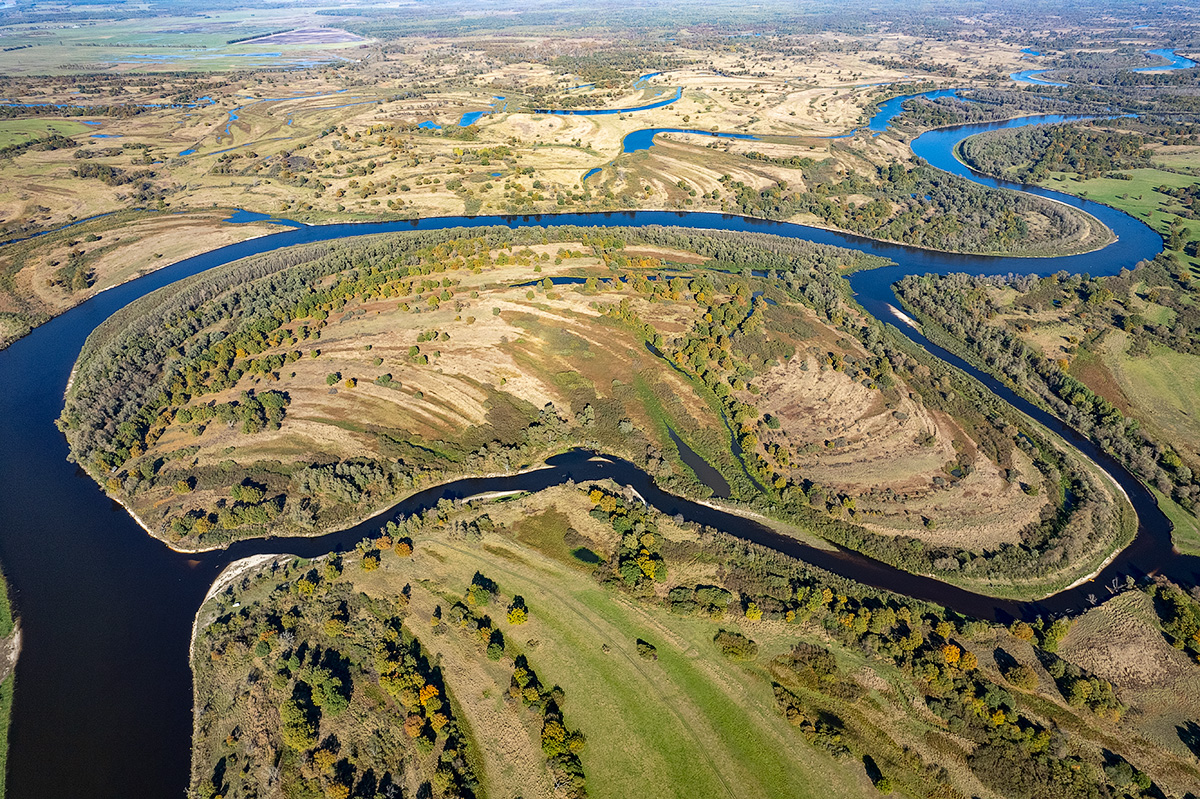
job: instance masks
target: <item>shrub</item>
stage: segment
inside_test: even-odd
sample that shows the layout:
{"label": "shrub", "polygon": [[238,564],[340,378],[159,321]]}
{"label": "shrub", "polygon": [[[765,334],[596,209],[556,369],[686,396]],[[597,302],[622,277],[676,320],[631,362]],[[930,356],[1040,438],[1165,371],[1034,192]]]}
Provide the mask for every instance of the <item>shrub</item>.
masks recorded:
{"label": "shrub", "polygon": [[714,642],[725,656],[733,660],[746,661],[756,659],[758,652],[758,646],[754,641],[738,633],[722,629],[714,637]]}
{"label": "shrub", "polygon": [[1036,688],[1039,681],[1036,673],[1031,667],[1019,664],[1006,669],[1002,674],[1008,682],[1018,688],[1025,690],[1032,690]]}

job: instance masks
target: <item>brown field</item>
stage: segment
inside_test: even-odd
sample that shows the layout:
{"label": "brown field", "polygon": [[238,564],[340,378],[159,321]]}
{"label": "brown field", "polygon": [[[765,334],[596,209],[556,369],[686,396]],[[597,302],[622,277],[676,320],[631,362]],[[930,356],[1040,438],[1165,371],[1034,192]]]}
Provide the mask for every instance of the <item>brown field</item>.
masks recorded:
{"label": "brown field", "polygon": [[1192,764],[1190,769],[1175,767],[1175,776],[1182,783],[1176,788],[1194,790],[1200,775],[1195,766],[1195,754],[1181,741],[1180,733],[1188,723],[1200,719],[1200,667],[1184,653],[1169,646],[1159,629],[1151,598],[1142,591],[1126,591],[1083,614],[1058,648],[1061,656],[1112,682],[1130,709],[1121,724],[1130,732]]}
{"label": "brown field", "polygon": [[[761,189],[782,180],[802,188],[799,171],[743,157],[751,149],[778,157],[805,155],[830,162],[832,173],[873,175],[877,165],[912,159],[903,138],[895,134],[836,140],[821,138],[854,129],[894,87],[867,85],[907,79],[905,73],[866,62],[869,56],[913,54],[959,67],[959,78],[933,80],[944,85],[985,85],[996,70],[1012,70],[1022,63],[1015,48],[923,41],[902,35],[867,36],[868,50],[846,53],[819,50],[813,58],[781,60],[746,52],[693,49],[681,40],[670,51],[682,64],[638,87],[569,90],[581,81],[538,62],[493,60],[487,54],[491,39],[471,36],[445,41],[412,40],[404,52],[376,53],[351,82],[333,70],[281,74],[251,73],[190,92],[213,97],[214,105],[152,108],[130,118],[97,117],[99,124],[73,136],[93,158],[78,160],[70,149],[25,153],[0,163],[0,218],[52,228],[78,218],[144,205],[126,185],[110,185],[71,174],[82,163],[101,164],[130,172],[148,171],[166,210],[236,207],[313,222],[482,213],[612,210],[621,208],[726,210],[729,202],[702,196],[722,188],[721,175]],[[667,94],[682,86],[682,99],[666,107],[635,113],[587,117],[530,114],[529,107],[555,106],[564,96],[586,96],[591,107],[627,108]],[[767,139],[748,143],[677,134],[663,135],[648,153],[621,154],[621,140],[633,130],[664,126],[753,133]],[[282,15],[277,21],[297,29],[254,40],[270,46],[354,44],[356,36]],[[464,112],[488,110],[464,140],[425,130],[372,135],[372,127],[432,121],[453,126]],[[172,103],[175,78],[164,78],[158,93],[113,86],[88,99],[97,104]],[[78,97],[56,84],[38,89],[37,102],[78,102]],[[170,262],[175,253],[164,253],[152,263],[122,264],[114,268],[128,274]],[[500,146],[510,150],[484,164],[470,153]],[[52,313],[75,302],[75,298],[56,297],[43,304]],[[23,277],[22,293],[45,281],[38,273]],[[539,38],[516,36],[511,46],[540,46]],[[533,100],[527,91],[548,86],[559,92]],[[598,166],[605,170],[582,186],[582,175]],[[693,197],[677,185],[682,179],[695,193]],[[493,97],[507,95],[507,111]]]}
{"label": "brown field", "polygon": [[363,38],[347,31],[334,28],[306,27],[262,37],[246,41],[240,44],[295,44],[302,45],[345,43],[365,42]]}

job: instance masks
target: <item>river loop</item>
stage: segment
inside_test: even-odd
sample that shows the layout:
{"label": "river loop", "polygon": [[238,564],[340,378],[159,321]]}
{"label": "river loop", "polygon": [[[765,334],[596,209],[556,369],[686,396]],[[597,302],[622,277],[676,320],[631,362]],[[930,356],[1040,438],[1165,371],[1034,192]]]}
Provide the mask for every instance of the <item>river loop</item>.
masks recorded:
{"label": "river loop", "polygon": [[515,477],[458,480],[406,499],[389,513],[412,513],[448,497],[517,490],[533,491],[572,478],[578,481],[610,477],[633,488],[655,507],[763,544],[859,581],[939,603],[977,617],[997,619],[1085,607],[1088,594],[1107,595],[1102,586],[1127,575],[1162,573],[1185,582],[1200,583],[1200,559],[1173,553],[1168,523],[1147,488],[1099,449],[987,376],[925,340],[915,328],[900,321],[891,285],[905,275],[930,273],[1017,274],[1085,273],[1110,276],[1160,252],[1162,239],[1144,224],[1112,208],[1039,188],[1005,184],[973,174],[954,158],[953,149],[963,138],[984,130],[1066,120],[1060,117],[1042,116],[928,132],[912,142],[914,152],[936,166],[982,183],[1034,193],[1088,211],[1117,233],[1117,240],[1098,252],[1053,258],[971,256],[928,251],[805,226],[710,213],[642,212],[439,218],[394,222],[301,226],[199,255],[102,293],[45,324],[0,353],[0,558],[9,575],[24,631],[24,647],[17,670],[8,784],[11,799],[55,797],[171,797],[181,795],[188,780],[192,715],[188,650],[192,618],[217,574],[231,561],[262,553],[285,552],[307,557],[348,547],[377,530],[387,516],[321,538],[242,541],[221,552],[180,555],[149,536],[85,474],[67,461],[67,444],[54,425],[72,366],[89,332],[120,308],[159,287],[238,259],[292,245],[398,231],[505,225],[513,227],[573,225],[622,226],[661,225],[768,233],[861,250],[892,260],[896,265],[853,274],[849,279],[860,303],[876,317],[893,323],[932,353],[977,377],[993,392],[1056,431],[1117,479],[1139,515],[1139,535],[1092,583],[1054,595],[1031,607],[987,597],[895,569],[854,553],[814,549],[777,534],[754,521],[664,493],[632,463],[578,451],[550,459],[544,467]]}

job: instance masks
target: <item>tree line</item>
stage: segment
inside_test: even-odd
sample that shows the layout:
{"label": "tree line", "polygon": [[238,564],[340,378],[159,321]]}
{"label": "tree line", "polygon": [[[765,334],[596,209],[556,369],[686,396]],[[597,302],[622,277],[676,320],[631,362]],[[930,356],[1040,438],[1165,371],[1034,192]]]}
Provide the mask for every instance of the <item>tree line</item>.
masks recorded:
{"label": "tree line", "polygon": [[[1032,295],[1033,302],[1056,300],[1060,291],[1077,299],[1084,310],[1114,313],[1114,289],[1127,291],[1137,279],[1150,279],[1170,259],[1159,255],[1158,266],[1138,269],[1138,278],[1088,279],[1061,274],[1040,280],[958,275],[906,277],[896,285],[897,296],[934,332],[987,371],[1015,387],[1017,391],[1088,436],[1136,474],[1193,512],[1200,497],[1200,481],[1169,443],[1155,441],[1139,424],[1067,371],[1066,366],[1039,353],[1024,342],[1016,330],[993,321],[1000,311],[984,289],[995,286],[1016,287],[1020,293]],[[1120,326],[1151,336],[1159,326],[1148,327],[1129,314],[1116,311]],[[1183,326],[1184,335],[1196,346],[1198,316],[1192,312],[1193,325]]]}

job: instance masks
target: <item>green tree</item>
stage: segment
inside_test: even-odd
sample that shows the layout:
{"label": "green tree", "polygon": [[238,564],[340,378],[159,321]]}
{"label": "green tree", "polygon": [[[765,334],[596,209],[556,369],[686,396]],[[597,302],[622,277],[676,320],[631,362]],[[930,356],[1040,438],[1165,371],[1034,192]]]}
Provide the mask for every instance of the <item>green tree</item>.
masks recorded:
{"label": "green tree", "polygon": [[317,724],[314,717],[316,713],[294,697],[283,702],[280,707],[281,735],[285,744],[295,750],[302,751],[312,748],[317,743]]}

